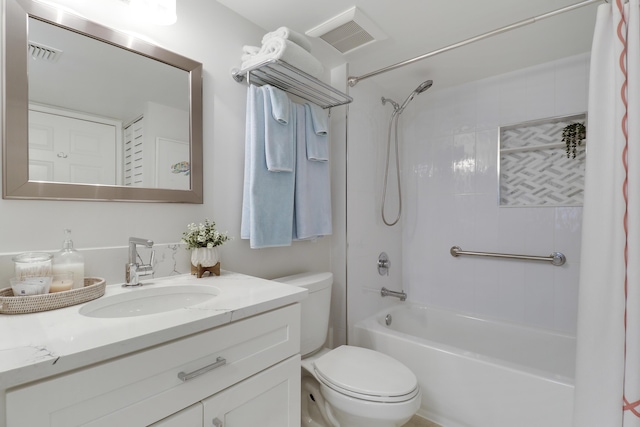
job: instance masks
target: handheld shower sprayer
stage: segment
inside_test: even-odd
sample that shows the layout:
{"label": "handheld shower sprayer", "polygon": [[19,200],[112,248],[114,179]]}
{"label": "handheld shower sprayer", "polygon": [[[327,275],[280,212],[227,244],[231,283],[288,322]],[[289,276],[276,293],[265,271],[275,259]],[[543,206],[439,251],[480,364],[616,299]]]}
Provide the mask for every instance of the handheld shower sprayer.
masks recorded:
{"label": "handheld shower sprayer", "polygon": [[428,80],[423,82],[412,92],[409,95],[401,105],[391,99],[383,97],[381,99],[383,106],[387,103],[391,103],[394,108],[394,113],[399,115],[415,97],[417,95],[422,93],[430,88],[433,84],[433,80]]}
{"label": "handheld shower sprayer", "polygon": [[403,103],[398,109],[398,114],[400,114],[409,103],[413,100],[415,96],[422,93],[427,90],[432,86],[433,82],[432,80],[427,80],[419,85],[406,99]]}
{"label": "handheld shower sprayer", "polygon": [[[385,225],[389,226],[393,226],[399,221],[402,210],[402,194],[400,182],[399,148],[398,145],[398,118],[403,111],[414,98],[417,95],[429,89],[433,84],[433,80],[427,80],[419,85],[405,100],[401,105],[390,99],[382,97],[382,104],[391,103],[394,108],[389,125],[387,151],[386,163],[381,208],[382,219]],[[396,218],[391,222],[388,221],[385,215],[386,194],[389,171],[389,162],[391,146],[391,134],[394,122],[395,120],[395,146],[396,168],[396,175],[398,195],[398,210]]]}

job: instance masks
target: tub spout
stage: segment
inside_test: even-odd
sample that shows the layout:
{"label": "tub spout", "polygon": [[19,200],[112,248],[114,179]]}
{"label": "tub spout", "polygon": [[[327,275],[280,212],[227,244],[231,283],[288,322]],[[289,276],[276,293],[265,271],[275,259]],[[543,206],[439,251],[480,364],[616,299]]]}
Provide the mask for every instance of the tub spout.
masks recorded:
{"label": "tub spout", "polygon": [[382,297],[391,296],[396,297],[400,299],[400,301],[405,301],[407,297],[407,294],[403,291],[397,292],[399,291],[394,291],[390,290],[385,287],[384,286],[381,290],[381,295]]}

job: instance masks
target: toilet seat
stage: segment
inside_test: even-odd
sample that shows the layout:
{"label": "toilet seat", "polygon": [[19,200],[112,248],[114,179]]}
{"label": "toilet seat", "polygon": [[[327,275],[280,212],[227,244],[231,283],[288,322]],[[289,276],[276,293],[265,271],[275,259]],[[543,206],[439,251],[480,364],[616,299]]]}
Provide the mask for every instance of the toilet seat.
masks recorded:
{"label": "toilet seat", "polygon": [[341,346],[319,357],[313,364],[316,377],[326,386],[337,392],[353,398],[375,402],[402,402],[412,399],[419,393],[419,389],[416,377],[408,368],[398,361],[384,354],[368,349],[351,346]]}

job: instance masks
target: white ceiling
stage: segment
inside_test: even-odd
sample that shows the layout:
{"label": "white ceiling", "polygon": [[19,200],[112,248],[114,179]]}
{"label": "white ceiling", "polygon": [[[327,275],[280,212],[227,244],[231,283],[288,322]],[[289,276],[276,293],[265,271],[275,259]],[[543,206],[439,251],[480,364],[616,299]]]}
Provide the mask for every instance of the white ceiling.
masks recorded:
{"label": "white ceiling", "polygon": [[[269,32],[284,25],[302,34],[355,5],[388,35],[388,39],[368,45],[343,55],[318,38],[314,39],[312,52],[329,68],[347,62],[351,75],[358,76],[523,20],[562,8],[580,2],[579,0],[305,0],[217,0],[228,7]],[[434,88],[455,85],[589,51],[591,46],[596,11],[598,2],[551,18],[450,51],[384,74],[370,78],[395,95],[409,92],[426,79],[434,79]],[[246,44],[260,45],[260,40],[247,40]]]}

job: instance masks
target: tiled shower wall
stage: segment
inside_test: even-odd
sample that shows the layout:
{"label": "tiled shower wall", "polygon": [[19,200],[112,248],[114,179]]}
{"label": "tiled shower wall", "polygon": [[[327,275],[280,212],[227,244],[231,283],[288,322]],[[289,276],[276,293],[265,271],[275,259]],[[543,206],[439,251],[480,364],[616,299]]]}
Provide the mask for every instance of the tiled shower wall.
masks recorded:
{"label": "tiled shower wall", "polygon": [[[582,207],[498,207],[497,154],[499,127],[537,119],[582,113],[587,110],[589,56],[585,54],[443,90],[437,90],[437,81],[432,89],[416,98],[403,115],[403,177],[406,196],[402,230],[402,257],[404,286],[411,301],[575,334],[576,321],[582,214]],[[454,244],[465,250],[539,255],[545,256],[555,251],[564,252],[568,262],[560,268],[544,263],[465,257],[453,258],[448,252]]]}
{"label": "tiled shower wall", "polygon": [[[401,233],[402,219],[395,227],[388,227],[383,224],[380,214],[381,195],[386,152],[386,137],[392,108],[390,104],[383,106],[381,102],[381,96],[393,97],[369,80],[350,89],[350,94],[355,100],[349,105],[348,128],[347,177],[347,307],[348,332],[352,330],[354,324],[380,310],[398,302],[396,298],[381,298],[380,289],[384,286],[390,289],[399,291],[403,288],[402,273]],[[395,181],[390,181],[387,197],[389,201],[388,217],[393,220],[397,207],[397,193]],[[389,275],[379,276],[376,263],[381,252],[387,253],[391,262]],[[390,176],[395,177],[395,166],[391,164]]]}

